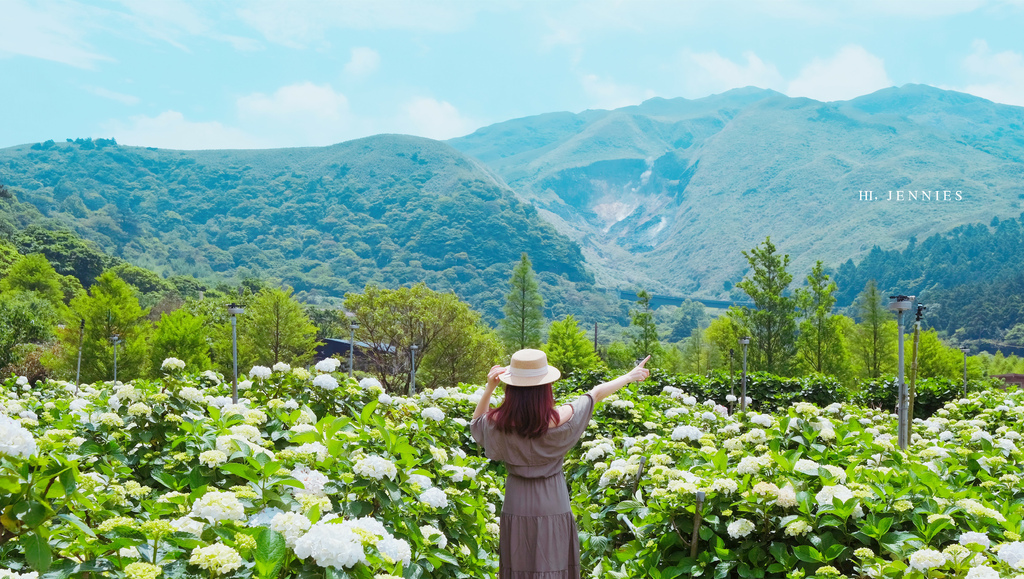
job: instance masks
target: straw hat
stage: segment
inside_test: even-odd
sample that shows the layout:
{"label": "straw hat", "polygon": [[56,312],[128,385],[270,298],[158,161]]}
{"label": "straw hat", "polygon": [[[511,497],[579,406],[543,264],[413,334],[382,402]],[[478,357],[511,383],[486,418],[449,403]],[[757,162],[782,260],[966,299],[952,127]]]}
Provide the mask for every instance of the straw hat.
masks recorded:
{"label": "straw hat", "polygon": [[552,366],[548,365],[546,354],[542,351],[534,349],[522,349],[512,355],[510,364],[507,370],[498,376],[499,380],[510,386],[518,386],[527,387],[551,383],[560,378],[560,371]]}

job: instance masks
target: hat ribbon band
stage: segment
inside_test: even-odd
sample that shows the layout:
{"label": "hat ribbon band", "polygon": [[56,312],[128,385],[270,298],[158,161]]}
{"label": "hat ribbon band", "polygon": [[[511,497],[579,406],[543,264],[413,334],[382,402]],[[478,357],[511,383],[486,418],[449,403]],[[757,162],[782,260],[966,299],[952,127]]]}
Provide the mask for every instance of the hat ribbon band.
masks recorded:
{"label": "hat ribbon band", "polygon": [[509,376],[522,377],[540,377],[546,375],[548,372],[548,368],[546,367],[535,369],[531,369],[510,367],[509,372]]}

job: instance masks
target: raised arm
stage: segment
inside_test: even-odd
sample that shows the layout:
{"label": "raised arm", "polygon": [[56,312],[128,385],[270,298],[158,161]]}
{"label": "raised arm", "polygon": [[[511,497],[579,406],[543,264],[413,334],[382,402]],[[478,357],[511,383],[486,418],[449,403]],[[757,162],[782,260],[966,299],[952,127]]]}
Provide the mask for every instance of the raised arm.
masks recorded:
{"label": "raised arm", "polygon": [[649,376],[650,371],[644,367],[651,357],[648,356],[629,372],[610,381],[595,386],[590,392],[595,404],[614,393],[627,384],[644,380]]}
{"label": "raised arm", "polygon": [[501,366],[495,365],[490,370],[488,374],[487,384],[484,392],[480,400],[477,405],[472,418],[475,419],[487,412],[490,406],[490,398],[498,383],[499,383],[498,376],[504,372],[505,368]]}

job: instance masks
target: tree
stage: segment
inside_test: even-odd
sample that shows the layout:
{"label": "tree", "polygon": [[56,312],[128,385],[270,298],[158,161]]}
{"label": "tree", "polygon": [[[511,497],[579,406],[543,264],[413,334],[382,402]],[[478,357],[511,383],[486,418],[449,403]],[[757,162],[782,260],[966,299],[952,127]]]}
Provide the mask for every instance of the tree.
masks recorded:
{"label": "tree", "polygon": [[896,322],[887,308],[882,295],[879,291],[875,280],[870,280],[858,297],[854,305],[859,321],[854,328],[850,342],[852,350],[860,367],[860,376],[871,379],[878,378],[883,375],[895,372],[898,364],[897,350],[898,328]]}
{"label": "tree", "polygon": [[[146,317],[149,311],[140,306],[131,287],[112,272],[108,271],[100,275],[86,293],[78,296],[70,302],[73,315],[85,320],[84,339],[82,343],[82,357],[81,376],[84,383],[113,379],[113,345],[111,338],[116,335],[119,339],[117,359],[119,381],[126,381],[145,376],[149,359],[148,338],[152,328]],[[70,324],[57,334],[62,347],[55,362],[65,374],[73,374],[77,358],[79,339],[79,324]]]}
{"label": "tree", "polygon": [[499,323],[499,334],[507,350],[511,352],[526,348],[539,348],[541,344],[541,332],[544,324],[543,307],[543,300],[529,260],[524,252],[519,263],[514,269],[510,281],[510,289],[504,309],[505,316]]}
{"label": "tree", "polygon": [[637,308],[630,312],[632,331],[632,353],[634,358],[638,360],[642,359],[649,355],[651,356],[650,366],[655,367],[662,350],[651,306],[651,296],[644,290],[640,290],[637,294]]}
{"label": "tree", "polygon": [[800,325],[800,333],[797,339],[797,357],[800,368],[805,371],[835,376],[841,379],[849,377],[851,372],[848,353],[842,331],[842,321],[832,313],[836,300],[835,296],[837,286],[824,271],[823,262],[817,261],[807,279],[807,289],[797,289],[797,300],[805,316]]}
{"label": "tree", "polygon": [[2,292],[0,296],[0,369],[20,362],[26,346],[43,344],[52,338],[59,320],[58,313],[48,301],[35,292]]}
{"label": "tree", "polygon": [[12,265],[6,277],[0,280],[0,292],[31,292],[50,303],[56,310],[61,311],[65,310],[64,297],[61,281],[61,277],[42,254],[35,253],[23,257]]}
{"label": "tree", "polygon": [[[270,366],[279,362],[284,362],[297,366],[305,365],[311,361],[319,344],[316,339],[316,328],[306,314],[301,304],[294,298],[292,287],[281,288],[265,287],[255,294],[245,306],[245,313],[237,317],[239,373],[253,365]],[[225,368],[232,363],[230,336],[230,322],[222,324],[217,347],[224,354],[218,354],[218,359]]]}
{"label": "tree", "polygon": [[436,293],[422,284],[391,290],[368,284],[362,294],[346,293],[345,308],[355,314],[355,321],[359,324],[355,340],[370,344],[364,355],[388,392],[408,391],[411,374],[410,346],[417,345],[416,384],[424,389],[484,379],[488,369],[501,358],[501,345],[496,335],[482,322],[479,314],[473,311],[453,293]]}
{"label": "tree", "polygon": [[178,358],[186,363],[186,369],[191,372],[206,370],[211,366],[210,347],[208,336],[209,320],[202,316],[196,316],[184,309],[179,309],[169,314],[163,313],[157,323],[151,344],[152,348],[151,362],[154,372],[159,372],[164,359],[171,357]]}
{"label": "tree", "polygon": [[722,315],[712,320],[705,331],[705,341],[710,344],[714,352],[713,361],[719,361],[723,368],[728,369],[730,362],[729,351],[733,350],[733,360],[737,362],[741,360],[741,354],[738,342],[739,338],[750,334],[732,315]]}
{"label": "tree", "polygon": [[[665,323],[661,324],[665,330],[662,335],[667,342],[676,342],[686,339],[691,336],[694,329],[700,327],[706,327],[708,322],[704,305],[698,301],[687,300],[677,307],[671,308],[659,308],[655,316]],[[662,310],[666,311],[668,320],[661,314]]]}
{"label": "tree", "polygon": [[681,352],[681,357],[686,372],[701,375],[709,372],[715,360],[715,352],[713,346],[707,339],[705,331],[698,326],[691,331],[690,337],[685,340]]}
{"label": "tree", "polygon": [[572,315],[568,315],[561,321],[553,321],[550,326],[548,341],[543,349],[547,355],[549,364],[556,367],[565,375],[582,370],[588,370],[600,365],[600,361],[593,348],[593,344],[582,329],[578,326],[578,322]]}
{"label": "tree", "polygon": [[755,307],[730,308],[730,313],[739,323],[750,331],[751,342],[748,353],[750,368],[761,370],[784,376],[789,374],[792,367],[796,349],[796,299],[785,294],[793,276],[786,271],[789,264],[789,254],[780,256],[768,237],[762,244],[743,254],[748,261],[751,273],[736,285],[745,292],[754,303]]}

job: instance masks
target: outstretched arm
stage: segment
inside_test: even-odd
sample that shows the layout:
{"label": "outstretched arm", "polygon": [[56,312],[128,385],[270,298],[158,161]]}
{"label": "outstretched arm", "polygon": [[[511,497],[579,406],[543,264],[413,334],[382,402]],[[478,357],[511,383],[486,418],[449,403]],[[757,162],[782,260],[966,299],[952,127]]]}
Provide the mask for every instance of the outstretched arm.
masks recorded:
{"label": "outstretched arm", "polygon": [[644,380],[649,376],[650,370],[645,368],[645,364],[649,361],[650,356],[648,356],[629,372],[613,380],[595,386],[590,392],[595,404],[614,393],[627,384]]}
{"label": "outstretched arm", "polygon": [[484,392],[480,400],[477,405],[472,418],[475,419],[486,413],[490,406],[490,398],[498,383],[499,383],[498,376],[504,372],[505,368],[501,366],[495,365],[490,370],[488,374],[487,384]]}

